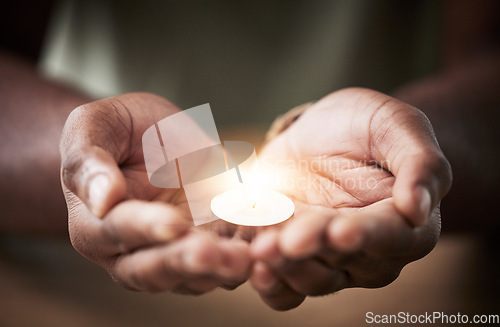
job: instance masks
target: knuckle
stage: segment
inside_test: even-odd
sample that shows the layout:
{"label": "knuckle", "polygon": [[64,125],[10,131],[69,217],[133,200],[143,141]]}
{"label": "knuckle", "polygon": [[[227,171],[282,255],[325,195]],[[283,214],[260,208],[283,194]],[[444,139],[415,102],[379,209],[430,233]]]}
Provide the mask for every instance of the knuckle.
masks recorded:
{"label": "knuckle", "polygon": [[60,150],[63,160],[69,154],[73,152],[81,152],[81,147],[96,145],[107,149],[112,153],[117,154],[121,153],[123,143],[122,140],[126,139],[132,134],[133,122],[128,107],[124,105],[119,96],[117,97],[100,100],[82,105],[73,110],[67,118],[60,141]]}

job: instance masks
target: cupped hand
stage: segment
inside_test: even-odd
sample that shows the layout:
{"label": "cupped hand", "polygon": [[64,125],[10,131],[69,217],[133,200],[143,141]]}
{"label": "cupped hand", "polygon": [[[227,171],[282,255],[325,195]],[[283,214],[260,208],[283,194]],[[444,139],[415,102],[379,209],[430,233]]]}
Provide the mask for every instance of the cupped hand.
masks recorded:
{"label": "cupped hand", "polygon": [[145,130],[158,121],[179,111],[177,107],[163,98],[148,93],[131,93],[86,104],[74,110],[66,122],[60,145],[62,160],[62,184],[68,206],[70,239],[76,250],[89,259],[104,267],[115,281],[127,288],[142,291],[158,291],[171,290],[184,293],[199,294],[220,286],[233,288],[245,281],[248,277],[250,262],[248,243],[238,238],[221,237],[210,230],[195,229],[182,189],[160,189],[151,185],[146,172],[142,148],[142,136]]}
{"label": "cupped hand", "polygon": [[263,230],[252,243],[252,254],[255,260],[251,280],[254,287],[269,306],[279,311],[297,307],[308,295],[322,295],[350,287],[381,287],[393,281],[405,265],[424,256],[434,248],[440,233],[440,219],[439,202],[451,187],[451,169],[436,140],[430,123],[423,113],[417,109],[381,93],[361,88],[350,88],[335,92],[314,104],[296,121],[263,149],[260,158],[274,185],[293,198],[296,204],[296,214],[286,223]]}

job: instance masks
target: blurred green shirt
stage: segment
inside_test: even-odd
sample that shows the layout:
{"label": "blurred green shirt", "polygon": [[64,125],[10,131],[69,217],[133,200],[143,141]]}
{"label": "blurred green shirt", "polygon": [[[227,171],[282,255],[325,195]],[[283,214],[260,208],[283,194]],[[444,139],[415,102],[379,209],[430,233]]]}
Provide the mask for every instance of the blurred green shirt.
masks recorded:
{"label": "blurred green shirt", "polygon": [[434,72],[438,67],[440,31],[439,1],[370,1],[366,0],[336,1],[159,1],[76,0],[62,2],[54,16],[41,64],[42,71],[77,87],[95,97],[105,97],[131,91],[148,91],[164,96],[184,109],[210,102],[217,124],[268,123],[277,115],[296,105],[317,99],[337,89],[349,86],[363,86],[387,92],[402,84]]}

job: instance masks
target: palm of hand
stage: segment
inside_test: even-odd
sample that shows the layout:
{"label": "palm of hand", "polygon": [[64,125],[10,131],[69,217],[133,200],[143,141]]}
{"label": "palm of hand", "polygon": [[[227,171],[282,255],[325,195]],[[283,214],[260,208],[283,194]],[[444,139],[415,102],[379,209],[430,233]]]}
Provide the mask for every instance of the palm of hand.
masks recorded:
{"label": "palm of hand", "polygon": [[117,282],[128,288],[151,291],[170,290],[191,293],[202,293],[222,285],[233,288],[247,278],[249,264],[248,245],[242,241],[218,240],[206,231],[198,231],[191,228],[192,224],[184,193],[181,189],[159,189],[150,184],[146,171],[141,142],[144,131],[159,120],[179,110],[165,99],[149,94],[127,94],[114,98],[106,99],[88,104],[74,111],[67,121],[61,144],[63,185],[69,210],[69,230],[72,243],[81,254],[103,266]]}
{"label": "palm of hand", "polygon": [[[273,308],[287,309],[298,305],[306,295],[326,294],[348,287],[379,287],[387,284],[395,279],[404,265],[427,254],[435,244],[439,231],[439,209],[435,208],[431,219],[421,228],[415,229],[395,205],[394,194],[397,176],[388,170],[395,165],[388,159],[398,159],[398,152],[393,149],[394,133],[411,132],[415,130],[425,131],[425,126],[418,126],[421,115],[408,106],[398,102],[389,105],[381,115],[379,110],[392,99],[371,91],[355,89],[336,92],[311,107],[285,131],[265,146],[260,156],[263,168],[272,186],[292,197],[296,204],[295,216],[281,226],[272,227],[258,235],[253,248],[254,257],[261,262],[254,270],[252,282],[265,302]],[[407,123],[407,130],[400,126],[400,119],[411,119],[416,116],[418,120]],[[280,282],[268,283],[271,275]],[[423,134],[426,139],[429,134]]]}
{"label": "palm of hand", "polygon": [[285,132],[267,145],[260,156],[265,167],[273,171],[277,187],[290,195],[303,206],[319,206],[333,210],[333,213],[344,213],[368,206],[392,196],[392,188],[395,178],[382,164],[386,166],[387,162],[379,163],[372,157],[370,142],[370,120],[374,110],[366,110],[333,106],[328,103],[320,107],[315,107],[306,113]]}
{"label": "palm of hand", "polygon": [[149,180],[144,162],[142,151],[137,151],[125,162],[120,165],[120,169],[127,183],[127,198],[149,201],[159,201],[171,204],[181,209],[185,214],[187,224],[191,223],[189,210],[184,192],[181,188],[159,188],[152,185]]}

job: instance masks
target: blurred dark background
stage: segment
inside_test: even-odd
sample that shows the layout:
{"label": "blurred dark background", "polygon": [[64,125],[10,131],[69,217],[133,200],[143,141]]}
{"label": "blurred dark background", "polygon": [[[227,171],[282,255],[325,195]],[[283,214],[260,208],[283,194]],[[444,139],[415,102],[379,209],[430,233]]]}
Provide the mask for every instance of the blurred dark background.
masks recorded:
{"label": "blurred dark background", "polygon": [[[498,314],[500,282],[497,277],[500,272],[497,236],[499,216],[496,210],[499,154],[500,90],[499,29],[500,1],[488,1],[235,1],[33,1],[19,0],[0,3],[0,108],[17,110],[10,98],[11,89],[18,88],[15,70],[19,67],[22,73],[91,98],[98,98],[130,91],[149,91],[165,96],[184,109],[207,102],[211,105],[222,139],[244,139],[260,145],[267,127],[276,116],[301,103],[315,100],[337,89],[350,86],[364,86],[391,94],[423,110],[433,123],[440,144],[451,163],[454,173],[454,186],[442,203],[443,235],[435,250],[428,256],[406,267],[397,281],[382,289],[371,290],[359,289],[345,290],[336,295],[308,300],[298,309],[284,313],[274,312],[264,306],[247,284],[232,292],[219,291],[200,297],[187,297],[169,294],[154,295],[134,293],[119,289],[100,267],[87,261],[73,250],[67,239],[64,204],[58,184],[58,167],[54,165],[45,173],[33,174],[32,183],[47,185],[47,191],[31,203],[18,200],[32,186],[18,182],[10,167],[14,154],[29,168],[31,159],[22,160],[25,148],[19,144],[15,154],[4,145],[13,142],[5,136],[0,141],[0,214],[2,222],[0,230],[0,326],[101,326],[212,326],[271,326],[287,324],[291,326],[359,326],[364,324],[365,313],[390,314],[402,311],[416,314],[437,311],[449,313]],[[48,211],[58,218],[54,226],[45,226],[36,213]],[[40,130],[52,128],[53,153],[57,153],[58,126],[39,126]],[[7,223],[13,219],[26,219],[26,230],[12,229]],[[37,97],[25,92],[34,113],[44,115],[44,109],[36,107]],[[43,139],[41,132],[40,140],[33,140],[32,146],[40,149],[25,158],[37,158],[45,149],[36,145]],[[5,118],[0,128],[14,124]],[[57,119],[62,128],[65,115]]]}

